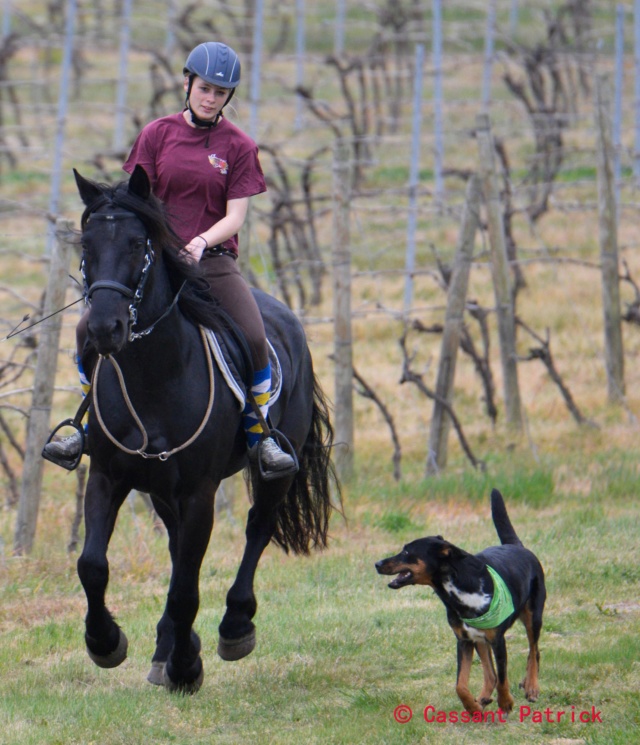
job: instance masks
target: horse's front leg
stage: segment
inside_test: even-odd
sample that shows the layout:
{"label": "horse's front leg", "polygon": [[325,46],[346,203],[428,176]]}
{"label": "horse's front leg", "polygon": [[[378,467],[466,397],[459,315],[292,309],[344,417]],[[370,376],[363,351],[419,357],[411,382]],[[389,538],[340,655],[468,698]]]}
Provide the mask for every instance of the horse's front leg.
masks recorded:
{"label": "horse's front leg", "polygon": [[123,662],[127,654],[127,638],[115,621],[105,604],[105,597],[109,576],[109,566],[107,558],[107,549],[115,524],[119,509],[128,493],[128,489],[118,489],[100,472],[91,472],[87,484],[85,499],[85,524],[86,532],[83,550],[77,562],[77,570],[87,598],[88,609],[85,621],[85,640],[89,656],[98,666],[106,668],[116,667]]}
{"label": "horse's front leg", "polygon": [[[157,625],[156,632],[156,645],[152,660],[151,669],[146,679],[153,685],[165,686],[165,677],[164,670],[169,656],[174,646],[174,627],[166,605],[163,614]],[[178,507],[165,499],[159,499],[152,494],[152,499],[155,510],[162,520],[167,530],[169,541],[169,550],[171,558],[172,570],[178,565],[178,544],[179,540],[178,521]],[[201,648],[200,640],[194,629],[191,630],[191,638],[193,646],[199,652]],[[173,570],[170,585],[171,589],[175,581],[175,575]]]}
{"label": "horse's front leg", "polygon": [[199,573],[212,531],[214,514],[213,499],[215,488],[209,483],[181,502],[179,519],[177,523],[177,539],[171,548],[173,566],[165,613],[159,625],[159,633],[173,635],[173,646],[166,661],[163,683],[169,690],[190,694],[198,691],[204,678],[199,639],[192,629],[199,607]]}

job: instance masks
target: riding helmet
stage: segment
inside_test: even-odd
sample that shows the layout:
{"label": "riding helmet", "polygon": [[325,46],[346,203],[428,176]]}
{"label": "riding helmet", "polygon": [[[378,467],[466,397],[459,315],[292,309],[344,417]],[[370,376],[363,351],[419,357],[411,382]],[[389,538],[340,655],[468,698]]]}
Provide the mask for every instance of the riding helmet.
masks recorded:
{"label": "riding helmet", "polygon": [[187,58],[184,68],[184,74],[196,75],[211,84],[222,88],[235,89],[240,82],[241,68],[239,59],[235,51],[224,43],[218,42],[207,42],[200,44],[191,51]]}

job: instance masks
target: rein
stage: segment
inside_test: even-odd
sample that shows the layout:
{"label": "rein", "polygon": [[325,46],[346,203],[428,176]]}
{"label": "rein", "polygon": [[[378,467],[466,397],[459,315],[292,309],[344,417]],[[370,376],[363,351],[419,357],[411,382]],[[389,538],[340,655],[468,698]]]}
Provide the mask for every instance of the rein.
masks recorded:
{"label": "rein", "polygon": [[[146,459],[158,459],[164,462],[170,457],[191,445],[199,436],[208,422],[213,406],[215,389],[214,380],[212,354],[206,339],[204,328],[200,327],[201,338],[205,348],[209,378],[209,397],[206,412],[200,425],[194,434],[183,444],[170,450],[159,453],[148,453],[146,449],[149,443],[148,435],[144,426],[132,403],[127,390],[122,371],[115,358],[100,355],[94,371],[92,382],[92,399],[97,419],[103,432],[112,443],[122,451],[131,455],[138,455]],[[143,441],[141,447],[135,450],[126,447],[115,438],[108,429],[103,419],[99,404],[96,384],[102,363],[105,359],[109,359],[115,370],[119,381],[122,394],[128,409],[142,435]]]}
{"label": "rein", "polygon": [[[147,453],[149,441],[148,435],[143,423],[136,411],[129,395],[121,368],[114,357],[100,355],[92,377],[91,398],[100,427],[109,440],[118,448],[127,454],[138,455],[146,459],[158,459],[164,462],[171,456],[192,444],[199,436],[209,420],[213,406],[215,389],[212,353],[206,339],[204,329],[200,328],[200,332],[205,351],[209,380],[209,398],[203,420],[194,434],[183,444],[171,450],[158,453]],[[105,359],[109,360],[115,369],[126,406],[142,435],[142,445],[136,450],[126,447],[116,439],[108,429],[101,413],[96,385],[102,364]],[[143,299],[146,284],[156,256],[150,238],[146,239],[144,264],[135,291],[115,280],[98,280],[89,286],[86,276],[84,259],[80,268],[84,283],[84,299],[89,305],[93,293],[99,289],[107,289],[115,291],[130,299],[128,341],[132,342],[147,336],[155,329],[156,325],[168,316],[176,306],[187,281],[182,283],[170,305],[155,322],[142,331],[133,331],[138,319],[138,308]],[[107,213],[91,213],[87,220],[103,220],[112,225],[115,220],[139,217],[133,212],[126,209]]]}

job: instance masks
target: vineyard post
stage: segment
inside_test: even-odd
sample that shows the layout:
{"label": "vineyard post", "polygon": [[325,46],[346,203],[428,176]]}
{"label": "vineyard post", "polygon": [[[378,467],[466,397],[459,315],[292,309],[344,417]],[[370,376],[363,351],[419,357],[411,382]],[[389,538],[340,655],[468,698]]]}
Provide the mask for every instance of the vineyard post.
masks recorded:
{"label": "vineyard post", "polygon": [[480,175],[487,212],[488,228],[491,251],[493,281],[499,334],[507,425],[513,433],[520,433],[522,429],[521,401],[519,388],[515,336],[515,323],[502,208],[495,166],[495,150],[489,115],[479,114],[476,121],[476,133],[478,142],[480,161]]}
{"label": "vineyard post", "polygon": [[68,238],[71,227],[69,220],[57,219],[55,226],[56,239],[51,254],[49,275],[43,310],[43,314],[34,381],[32,403],[28,419],[26,447],[14,542],[14,553],[18,555],[29,554],[32,548],[35,536],[42,484],[43,462],[41,452],[49,431],[59,343],[62,318],[62,314],[52,315],[64,305],[72,248]]}
{"label": "vineyard post", "polygon": [[447,456],[447,440],[451,422],[443,403],[451,404],[457,356],[463,324],[474,243],[479,216],[480,191],[479,178],[473,174],[468,182],[460,232],[454,260],[454,266],[448,289],[446,313],[436,385],[436,395],[431,423],[428,455],[427,460],[427,474],[436,474],[446,466]]}
{"label": "vineyard post", "polygon": [[633,47],[634,71],[634,93],[633,97],[634,107],[634,137],[633,166],[636,189],[640,184],[640,0],[634,0],[633,18],[634,40]]}
{"label": "vineyard post", "polygon": [[[77,0],[68,0],[66,7],[65,34],[63,47],[57,110],[56,133],[52,167],[49,206],[49,214],[58,216],[61,193],[63,160],[65,148],[66,130],[70,97],[69,84],[73,66],[75,32],[77,16]],[[56,239],[55,232],[55,226],[51,222],[45,250],[47,257],[51,252]]]}
{"label": "vineyard post", "polygon": [[119,55],[119,68],[118,72],[113,139],[113,153],[121,153],[126,148],[125,128],[127,113],[127,99],[129,68],[129,57],[133,0],[124,0],[121,10],[120,44]]}
{"label": "vineyard post", "polygon": [[418,43],[415,50],[415,73],[413,99],[412,135],[410,155],[409,178],[409,202],[405,264],[404,314],[410,313],[413,296],[413,286],[415,266],[416,236],[418,217],[418,191],[420,183],[419,165],[420,161],[420,138],[422,118],[422,102],[423,94],[422,90],[424,50],[424,46]]}
{"label": "vineyard post", "polygon": [[621,402],[625,395],[623,342],[622,337],[618,256],[616,194],[612,133],[611,86],[605,76],[600,75],[596,77],[595,96],[595,110],[597,141],[598,203],[601,273],[605,342],[605,360],[608,388],[609,403]]}
{"label": "vineyard post", "polygon": [[334,416],[336,451],[336,469],[341,480],[348,481],[353,474],[353,453],[354,435],[353,412],[353,363],[351,317],[351,262],[350,237],[351,152],[348,142],[340,137],[335,143],[333,169],[334,213],[333,244],[334,336],[335,382],[335,412]]}
{"label": "vineyard post", "polygon": [[442,203],[445,197],[443,172],[444,168],[444,105],[443,82],[445,71],[443,52],[442,5],[442,0],[434,0],[432,5],[433,9],[433,40],[432,44],[433,76],[433,96],[434,146],[433,150],[434,156],[434,190],[437,203]]}

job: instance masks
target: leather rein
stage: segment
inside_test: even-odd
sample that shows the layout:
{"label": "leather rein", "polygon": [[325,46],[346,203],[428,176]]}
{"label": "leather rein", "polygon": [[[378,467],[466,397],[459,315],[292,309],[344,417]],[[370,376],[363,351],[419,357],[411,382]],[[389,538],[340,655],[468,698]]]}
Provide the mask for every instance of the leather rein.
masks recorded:
{"label": "leather rein", "polygon": [[[135,409],[128,393],[122,371],[114,357],[100,355],[92,377],[92,400],[97,419],[103,432],[111,442],[123,452],[133,455],[138,455],[146,459],[158,459],[164,462],[170,457],[191,445],[199,436],[208,422],[213,408],[215,388],[214,382],[212,353],[207,342],[204,329],[200,326],[200,335],[205,349],[209,379],[209,397],[205,414],[198,428],[190,438],[181,445],[170,450],[157,453],[147,453],[148,437],[145,427]],[[115,438],[108,429],[103,419],[99,404],[96,384],[99,372],[104,360],[109,360],[115,369],[119,382],[121,391],[129,412],[133,418],[143,437],[142,445],[137,449],[131,449],[126,447]]]}

